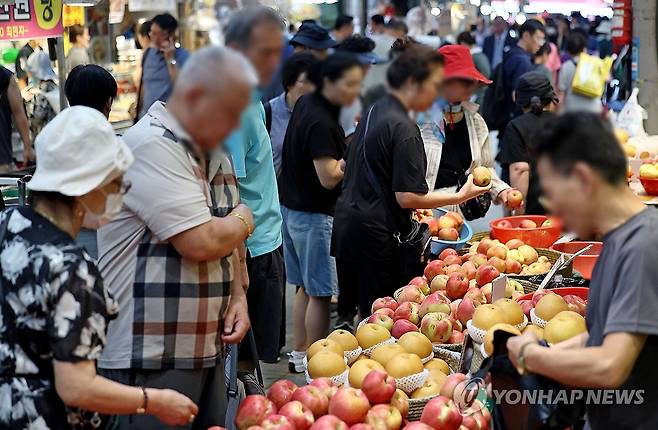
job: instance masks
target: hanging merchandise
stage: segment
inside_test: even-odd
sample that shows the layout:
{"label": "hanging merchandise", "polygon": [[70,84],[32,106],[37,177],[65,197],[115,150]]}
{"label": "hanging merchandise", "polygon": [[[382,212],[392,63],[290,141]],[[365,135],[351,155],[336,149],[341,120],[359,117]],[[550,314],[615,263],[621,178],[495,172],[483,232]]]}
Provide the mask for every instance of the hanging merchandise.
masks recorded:
{"label": "hanging merchandise", "polygon": [[615,52],[618,52],[623,46],[631,43],[632,39],[632,23],[633,19],[632,14],[632,0],[619,0],[613,4],[612,35],[613,45]]}
{"label": "hanging merchandise", "polygon": [[616,119],[616,127],[626,130],[631,137],[641,136],[646,134],[643,125],[643,120],[647,118],[647,111],[639,104],[638,100],[639,88],[634,88],[631,95],[619,114]]}

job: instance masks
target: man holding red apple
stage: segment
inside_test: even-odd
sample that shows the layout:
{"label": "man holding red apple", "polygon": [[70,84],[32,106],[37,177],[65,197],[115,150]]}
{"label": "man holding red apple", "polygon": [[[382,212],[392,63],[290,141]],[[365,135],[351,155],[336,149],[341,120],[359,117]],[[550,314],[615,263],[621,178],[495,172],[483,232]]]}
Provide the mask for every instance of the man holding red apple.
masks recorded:
{"label": "man holding red apple", "polygon": [[632,404],[587,404],[587,428],[596,429],[624,428],[629,429],[658,429],[658,388],[655,377],[655,364],[658,360],[658,288],[658,212],[645,206],[626,185],[627,160],[608,123],[595,114],[566,114],[548,125],[539,138],[535,151],[538,157],[538,169],[547,209],[563,219],[568,229],[575,231],[581,239],[602,238],[604,246],[592,276],[586,317],[588,332],[550,347],[539,346],[536,336],[527,330],[522,336],[510,338],[507,343],[510,358],[520,372],[531,372],[543,375],[570,387],[586,389],[616,389],[642,393],[640,401]]}

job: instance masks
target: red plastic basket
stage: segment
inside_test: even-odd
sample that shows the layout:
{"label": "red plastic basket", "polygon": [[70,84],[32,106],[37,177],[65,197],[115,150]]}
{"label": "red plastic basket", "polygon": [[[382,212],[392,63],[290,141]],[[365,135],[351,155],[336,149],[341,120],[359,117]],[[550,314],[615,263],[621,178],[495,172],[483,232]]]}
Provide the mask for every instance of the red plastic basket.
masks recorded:
{"label": "red plastic basket", "polygon": [[[584,300],[588,299],[589,288],[579,287],[566,287],[562,288],[558,288],[550,289],[549,291],[553,292],[561,296],[572,295],[578,296]],[[526,300],[532,300],[532,295],[533,297],[534,292],[523,295],[515,300],[517,301]]]}
{"label": "red plastic basket", "polygon": [[[552,223],[551,227],[540,227],[549,217],[536,215],[524,215],[518,216],[500,218],[495,220],[490,223],[491,231],[491,237],[505,243],[513,239],[519,239],[528,245],[538,248],[549,248],[560,236],[563,226],[562,221],[556,218],[550,217]],[[538,228],[520,228],[520,225],[523,220],[531,220],[537,224]],[[500,223],[506,220],[512,224],[512,228],[500,227]]]}
{"label": "red plastic basket", "polygon": [[580,273],[585,279],[591,280],[592,273],[595,265],[603,246],[602,242],[591,242],[575,241],[564,243],[556,244],[551,247],[554,251],[570,255],[572,255],[589,245],[592,244],[592,248],[583,254],[575,258],[573,263],[574,269]]}
{"label": "red plastic basket", "polygon": [[658,179],[651,179],[641,178],[640,176],[640,181],[646,192],[648,196],[649,195],[654,196],[658,196]]}

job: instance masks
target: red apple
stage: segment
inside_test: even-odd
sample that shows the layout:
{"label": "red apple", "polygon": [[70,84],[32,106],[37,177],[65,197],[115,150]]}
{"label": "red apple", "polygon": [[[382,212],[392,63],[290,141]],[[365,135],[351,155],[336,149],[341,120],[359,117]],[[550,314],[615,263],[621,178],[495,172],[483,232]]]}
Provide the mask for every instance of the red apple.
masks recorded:
{"label": "red apple", "polygon": [[456,299],[450,303],[450,311],[451,309],[450,315],[452,316],[456,315],[457,310],[459,305],[460,304],[462,299]]}
{"label": "red apple", "polygon": [[573,295],[566,295],[563,297],[569,308],[569,310],[576,312],[583,316],[586,316],[586,301],[581,298],[581,297]]}
{"label": "red apple", "polygon": [[486,255],[478,253],[469,258],[469,261],[474,264],[477,269],[481,266],[486,264],[488,259],[487,259]]}
{"label": "red apple", "polygon": [[462,271],[470,281],[473,278],[474,280],[477,272],[477,268],[474,263],[468,261],[462,264]]}
{"label": "red apple", "polygon": [[448,315],[441,313],[429,313],[423,317],[421,324],[421,331],[432,343],[445,343],[452,333],[452,324]]}
{"label": "red apple", "polygon": [[463,225],[464,223],[464,219],[461,214],[458,213],[453,211],[447,211],[445,215],[446,216],[454,219],[458,227]]}
{"label": "red apple", "polygon": [[419,331],[417,326],[413,323],[405,319],[400,319],[395,321],[392,329],[391,334],[394,338],[399,339],[404,333],[410,332]]}
{"label": "red apple", "polygon": [[419,309],[419,315],[421,318],[428,313],[433,312],[440,312],[448,314],[450,313],[450,305],[449,307],[450,300],[440,292],[436,292],[429,295],[422,303]]}
{"label": "red apple", "polygon": [[513,227],[512,223],[508,220],[502,220],[498,222],[497,225],[498,228],[509,229],[513,228]]}
{"label": "red apple", "polygon": [[523,195],[520,191],[516,190],[512,190],[508,193],[507,198],[507,206],[510,208],[516,208],[520,207],[523,201]]}
{"label": "red apple", "polygon": [[537,224],[533,221],[528,219],[523,219],[520,224],[520,228],[525,229],[532,229],[537,228]]}
{"label": "red apple", "polygon": [[276,414],[277,410],[273,402],[266,397],[261,395],[249,395],[242,401],[236,414],[235,423],[236,427],[240,430],[245,430],[250,427],[259,425],[270,415]]}
{"label": "red apple", "polygon": [[406,419],[409,411],[409,399],[406,393],[399,389],[397,389],[393,396],[390,403],[394,407],[401,413],[402,418]]}
{"label": "red apple", "polygon": [[487,255],[491,260],[492,257],[496,257],[504,261],[506,259],[507,255],[507,249],[502,245],[495,245],[488,250]]}
{"label": "red apple", "polygon": [[386,328],[389,332],[391,331],[393,326],[394,320],[390,317],[385,315],[379,314],[373,314],[368,318],[367,322],[370,323],[376,324]]}
{"label": "red apple", "polygon": [[375,310],[373,314],[376,314],[388,316],[388,317],[393,318],[395,313],[392,309],[388,308],[382,308]]}
{"label": "red apple", "polygon": [[438,259],[445,261],[446,258],[451,255],[458,256],[458,252],[455,249],[451,248],[446,248],[440,252]]}
{"label": "red apple", "polygon": [[336,417],[332,415],[326,415],[317,419],[311,427],[310,430],[348,430],[349,428],[345,422]]}
{"label": "red apple", "polygon": [[[468,297],[469,298],[477,305],[475,306],[486,303],[486,299],[480,288],[476,286],[474,287],[473,288],[469,282],[469,289],[464,296],[464,298]],[[471,283],[473,282],[472,280]]]}
{"label": "red apple", "polygon": [[460,411],[451,399],[441,395],[429,401],[423,411],[421,418],[421,422],[430,426],[436,430],[458,430],[462,421],[462,417]]}
{"label": "red apple", "polygon": [[348,425],[352,425],[358,423],[363,422],[370,408],[370,404],[366,395],[362,390],[348,387],[344,387],[339,389],[329,402],[329,407],[328,411],[330,415],[333,415],[340,419]]}
{"label": "red apple", "polygon": [[309,385],[318,388],[329,400],[338,389],[337,385],[334,385],[330,378],[325,377],[321,377],[313,380]]}
{"label": "red apple", "polygon": [[444,266],[449,266],[457,264],[457,265],[461,265],[463,263],[462,262],[461,258],[457,255],[448,255],[444,261]]}
{"label": "red apple", "polygon": [[461,255],[461,262],[462,264],[468,261],[477,254],[475,253],[468,252],[468,253]]}
{"label": "red apple", "polygon": [[487,430],[489,427],[489,423],[482,413],[475,413],[470,415],[464,416],[462,422],[462,429],[467,430]]}
{"label": "red apple", "polygon": [[480,304],[476,304],[471,298],[466,297],[461,301],[457,311],[456,316],[462,324],[466,325],[467,321],[471,319],[476,308]]}
{"label": "red apple", "polygon": [[275,406],[279,409],[286,403],[290,401],[294,392],[298,387],[292,381],[286,380],[279,380],[274,382],[268,391],[267,394],[268,399],[273,402]]}
{"label": "red apple", "polygon": [[530,319],[530,312],[532,308],[533,310],[533,302],[530,300],[522,300],[518,302],[521,306],[524,313],[528,319],[529,321]]}
{"label": "red apple", "polygon": [[403,429],[404,430],[433,430],[433,428],[421,422],[415,421],[417,422],[411,422],[406,425]]}
{"label": "red apple", "polygon": [[495,245],[494,241],[488,238],[486,238],[481,241],[480,242],[477,248],[477,253],[481,254],[486,255],[489,249],[490,248]]}
{"label": "red apple", "polygon": [[463,272],[462,268],[460,264],[452,264],[454,265],[447,266],[445,269],[445,271],[446,275],[450,276],[451,275],[454,273],[458,273],[463,274]]}
{"label": "red apple", "polygon": [[375,405],[367,414],[365,422],[370,425],[376,430],[399,430],[402,423],[402,417],[400,411],[391,405],[381,404],[379,405]]}
{"label": "red apple", "polygon": [[426,295],[429,294],[429,285],[428,281],[424,276],[420,276],[420,277],[413,278],[409,283],[409,285],[415,285],[419,287],[420,287],[422,293]]}
{"label": "red apple", "polygon": [[424,270],[424,275],[426,279],[430,282],[438,275],[444,273],[444,269],[445,263],[441,260],[434,260],[429,262]]}
{"label": "red apple", "polygon": [[362,389],[371,404],[389,403],[391,400],[396,390],[396,382],[394,378],[390,376],[385,372],[378,370],[374,370],[367,374],[367,375],[363,382]]}
{"label": "red apple", "polygon": [[407,285],[402,290],[398,299],[398,303],[406,302],[410,302],[421,303],[425,296],[420,287],[415,285]]}
{"label": "red apple", "polygon": [[522,269],[522,265],[517,261],[509,258],[505,261],[505,273],[512,274],[517,274],[521,273]]}
{"label": "red apple", "polygon": [[451,274],[448,280],[446,286],[446,295],[451,299],[455,299],[462,298],[467,291],[469,287],[469,281],[467,277],[461,273],[455,273]]}
{"label": "red apple", "polygon": [[450,217],[444,215],[438,218],[439,229],[444,229],[457,228],[458,224],[454,218]]}
{"label": "red apple", "polygon": [[394,322],[402,319],[407,320],[417,325],[420,319],[419,311],[420,307],[418,303],[409,301],[401,302],[396,310],[394,316]]}
{"label": "red apple", "polygon": [[449,277],[448,275],[444,274],[439,274],[433,278],[430,289],[431,289],[431,293],[433,293],[439,291],[445,291],[447,281]]}
{"label": "red apple", "polygon": [[456,331],[462,331],[464,326],[459,320],[452,315],[449,315],[449,318],[452,324],[452,328],[453,332]]}
{"label": "red apple", "polygon": [[451,228],[442,228],[439,232],[438,238],[442,240],[446,240],[451,241],[459,240],[459,233],[457,229]]}
{"label": "red apple", "polygon": [[492,297],[491,299],[492,293],[492,283],[488,283],[481,287],[481,289],[482,293],[485,298],[486,303],[492,303]]}
{"label": "red apple", "polygon": [[488,261],[488,265],[495,267],[499,272],[503,273],[506,269],[506,265],[505,261],[497,257],[491,257]]}
{"label": "red apple", "polygon": [[371,310],[373,313],[380,309],[384,308],[388,308],[395,311],[398,305],[397,301],[393,297],[387,296],[388,297],[379,298],[373,302]]}
{"label": "red apple", "polygon": [[373,427],[368,424],[363,423],[359,423],[350,427],[349,430],[374,430]]}
{"label": "red apple", "polygon": [[428,225],[430,233],[433,236],[437,236],[440,229],[439,225],[438,220],[432,217],[423,220],[422,222]]}
{"label": "red apple", "polygon": [[460,373],[455,373],[448,376],[445,381],[441,389],[440,395],[452,399],[456,388],[460,384],[467,380],[467,375]]}
{"label": "red apple", "polygon": [[532,298],[533,306],[536,306],[539,301],[547,294],[555,294],[551,291],[546,289],[542,289],[534,292]]}
{"label": "red apple", "polygon": [[[248,430],[264,430],[263,427],[259,426],[252,426],[248,428],[246,429]],[[219,427],[220,429],[224,429],[223,427]]]}
{"label": "red apple", "polygon": [[295,400],[299,401],[311,411],[316,419],[321,416],[326,414],[328,409],[329,401],[328,397],[318,388],[313,386],[305,386],[297,389],[292,396],[292,400]]}
{"label": "red apple", "polygon": [[500,271],[492,265],[485,265],[479,267],[476,275],[476,279],[477,285],[481,287],[487,284],[492,282],[492,281],[500,276]]}
{"label": "red apple", "polygon": [[461,331],[453,330],[452,334],[451,335],[447,341],[448,344],[462,344],[464,340],[465,336]]}
{"label": "red apple", "polygon": [[265,430],[295,430],[295,425],[285,416],[277,414],[273,414],[268,417],[261,423],[261,427]]}
{"label": "red apple", "polygon": [[505,244],[509,250],[514,250],[519,248],[519,247],[524,245],[525,243],[519,239],[511,239]]}
{"label": "red apple", "polygon": [[307,430],[314,422],[314,417],[312,412],[299,401],[290,401],[284,405],[279,411],[279,414],[284,416],[295,425],[295,430]]}

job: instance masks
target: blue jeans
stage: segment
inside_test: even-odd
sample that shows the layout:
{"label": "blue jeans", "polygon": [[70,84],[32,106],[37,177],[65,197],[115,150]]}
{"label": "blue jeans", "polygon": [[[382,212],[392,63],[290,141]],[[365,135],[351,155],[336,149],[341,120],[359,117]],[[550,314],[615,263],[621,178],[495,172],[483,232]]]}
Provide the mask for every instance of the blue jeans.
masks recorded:
{"label": "blue jeans", "polygon": [[314,297],[326,297],[338,294],[335,258],[330,255],[330,249],[333,221],[333,217],[324,214],[298,211],[281,206],[283,218],[283,239],[286,276],[289,283],[303,287],[307,295]]}

